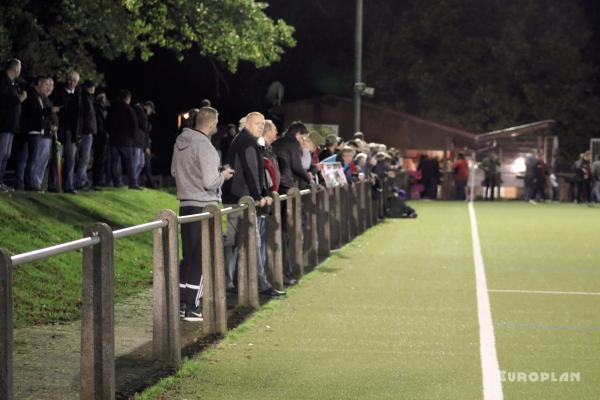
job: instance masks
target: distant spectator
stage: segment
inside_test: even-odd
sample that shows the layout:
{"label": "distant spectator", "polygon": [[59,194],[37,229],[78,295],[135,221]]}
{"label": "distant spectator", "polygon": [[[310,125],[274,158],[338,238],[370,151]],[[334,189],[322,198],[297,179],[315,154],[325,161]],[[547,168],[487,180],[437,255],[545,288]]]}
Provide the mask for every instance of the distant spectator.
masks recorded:
{"label": "distant spectator", "polygon": [[108,143],[108,136],[106,120],[110,103],[105,92],[96,93],[95,110],[97,126],[97,133],[93,143],[93,164],[92,168],[93,180],[93,186],[97,191],[99,187],[107,185],[107,181],[111,178],[109,161],[110,157]]}
{"label": "distant spectator", "polygon": [[431,199],[437,199],[437,190],[439,182],[440,173],[439,162],[434,158],[424,155],[421,160],[418,167],[418,171],[420,171],[422,178],[422,182],[424,186],[424,197]]}
{"label": "distant spectator", "polygon": [[[152,126],[150,122],[148,122],[144,153],[144,164],[143,171],[146,181],[146,187],[156,189],[157,185],[154,181],[152,174],[152,150],[151,152],[152,145],[152,141],[151,137],[152,131]],[[144,110],[149,119],[150,116],[156,113],[156,108],[153,101],[146,101],[143,105]]]}
{"label": "distant spectator", "polygon": [[342,166],[347,182],[350,184],[358,182],[358,169],[355,163],[353,162],[354,156],[356,153],[354,149],[349,146],[344,146],[340,152],[342,160]]}
{"label": "distant spectator", "polygon": [[19,130],[19,126],[21,115],[21,104],[27,99],[27,92],[20,89],[16,81],[21,73],[21,62],[17,59],[8,59],[4,71],[0,77],[0,193],[11,190],[4,182],[4,177],[7,163],[11,155],[14,136]]}
{"label": "distant spectator", "polygon": [[498,181],[500,169],[500,164],[495,153],[491,153],[480,163],[480,167],[484,173],[484,196],[485,200],[494,201],[495,191],[498,185]]}
{"label": "distant spectator", "polygon": [[600,154],[596,154],[595,159],[591,166],[591,173],[593,181],[593,198],[596,203],[600,203]]}
{"label": "distant spectator", "polygon": [[234,138],[238,132],[236,128],[235,124],[228,124],[224,135],[220,142],[220,146],[221,156],[222,160],[227,160],[228,156],[229,149]]}
{"label": "distant spectator", "polygon": [[540,155],[537,162],[536,169],[535,188],[533,196],[534,200],[540,199],[542,201],[546,201],[546,189],[549,172],[545,162],[544,161],[542,156]]}
{"label": "distant spectator", "polygon": [[319,156],[319,160],[321,160],[321,161],[334,155],[337,153],[338,144],[337,143],[337,137],[334,135],[330,135],[326,137],[324,149],[320,152]]}
{"label": "distant spectator", "polygon": [[49,91],[49,81],[47,77],[39,77],[35,79],[34,86],[28,91],[29,95],[27,99],[23,102],[21,128],[23,137],[19,154],[16,173],[17,181],[17,188],[21,190],[25,189],[38,192],[42,191],[42,183],[48,162],[49,146],[45,145],[51,141],[51,135],[49,119],[51,118],[52,110],[43,99]]}
{"label": "distant spectator", "polygon": [[552,162],[550,168],[550,181],[552,192],[552,196],[551,201],[555,202],[559,201],[559,190],[560,186],[559,181],[559,175],[560,169],[559,156],[557,151],[555,151],[552,158]]}
{"label": "distant spectator", "polygon": [[[304,134],[309,133],[306,127],[302,122],[296,121],[291,124],[283,135],[273,143],[273,149],[277,157],[278,162],[281,175],[281,181],[279,189],[279,194],[286,194],[292,187],[299,187],[300,182],[310,184],[312,180],[312,174],[306,171],[302,165],[302,149],[300,143]],[[290,257],[290,239],[289,228],[287,225],[287,202],[282,202],[281,208],[282,218],[283,261],[284,267],[284,283],[291,286],[297,282],[293,275],[292,264]]]}
{"label": "distant spectator", "polygon": [[[218,112],[214,108],[204,107],[192,115],[193,128],[185,127],[177,138],[174,148],[171,169],[171,174],[175,178],[177,190],[177,197],[180,203],[179,216],[202,213],[207,205],[218,204],[221,200],[221,188],[224,182],[232,177],[233,171],[229,169],[219,172],[220,161],[218,153],[210,141],[210,136],[215,133],[218,122]],[[182,251],[183,256],[180,265],[180,314],[186,321],[202,321],[202,305],[203,289],[201,239],[201,221],[181,225]]]}
{"label": "distant spectator", "polygon": [[62,143],[62,148],[60,156],[63,159],[62,164],[62,183],[58,182],[58,172],[56,168],[57,164],[53,157],[60,155],[52,154],[53,158],[51,174],[49,181],[49,191],[57,191],[60,184],[64,192],[73,194],[77,194],[74,184],[74,177],[75,163],[77,152],[77,144],[81,137],[82,127],[81,98],[80,90],[77,86],[80,78],[78,72],[72,71],[67,76],[66,84],[61,88],[53,93],[52,100],[55,106],[60,107],[59,118],[58,142]]}
{"label": "distant spectator", "polygon": [[469,169],[468,164],[463,153],[458,153],[457,157],[453,165],[454,180],[455,192],[455,200],[466,200],[466,196],[465,189],[467,185],[469,174]]}
{"label": "distant spectator", "polygon": [[[265,183],[265,174],[263,158],[257,140],[262,136],[265,125],[265,120],[263,115],[257,112],[252,112],[247,115],[244,127],[234,139],[231,145],[227,162],[236,172],[232,179],[223,185],[223,204],[237,204],[242,197],[249,196],[255,200],[257,207],[262,207],[270,205],[272,200],[268,195],[268,190]],[[227,286],[229,290],[233,289],[235,279],[237,254],[239,250],[239,228],[242,216],[238,214],[228,214],[227,238],[225,242],[227,273]],[[274,289],[268,281],[264,267],[259,262],[258,279],[259,293],[270,296],[279,296],[286,293]],[[260,252],[260,234],[257,220],[255,225],[257,229],[257,251]]]}
{"label": "distant spectator", "polygon": [[576,161],[573,167],[575,174],[575,202],[579,205],[581,202],[584,196],[589,204],[590,200],[591,200],[590,196],[592,176],[591,172],[590,161],[590,152],[588,151],[582,154],[581,153],[579,160]]}
{"label": "distant spectator", "polygon": [[532,152],[534,153],[528,155],[525,161],[525,169],[524,182],[525,196],[526,200],[535,205],[535,196],[537,164],[538,162],[537,151]]}
{"label": "distant spectator", "polygon": [[355,132],[353,136],[353,139],[358,140],[356,139],[363,141],[365,140],[363,132],[357,131],[359,132]]}
{"label": "distant spectator", "polygon": [[200,107],[211,107],[211,101],[208,99],[202,99],[200,103]]}
{"label": "distant spectator", "polygon": [[[150,154],[150,136],[151,126],[149,120],[149,115],[153,113],[154,107],[153,101],[148,104],[136,103],[133,108],[136,115],[137,127],[134,136],[132,149],[133,157],[135,180],[139,184],[141,174],[144,169],[146,160],[145,153]],[[149,180],[152,186],[152,179]]]}
{"label": "distant spectator", "polygon": [[137,119],[134,110],[130,105],[131,99],[131,92],[127,90],[121,90],[117,99],[109,109],[106,122],[107,130],[109,134],[109,141],[111,148],[111,157],[113,180],[113,185],[120,188],[123,184],[122,173],[122,165],[125,164],[129,178],[129,188],[132,189],[142,190],[136,179],[135,164],[133,148],[134,140],[137,129]]}
{"label": "distant spectator", "polygon": [[92,187],[92,182],[88,175],[87,170],[91,157],[91,153],[93,142],[98,132],[98,127],[94,97],[96,87],[94,82],[88,80],[83,83],[82,87],[80,105],[81,103],[82,124],[81,137],[77,144],[77,160],[75,174],[75,185],[76,189],[88,190]]}

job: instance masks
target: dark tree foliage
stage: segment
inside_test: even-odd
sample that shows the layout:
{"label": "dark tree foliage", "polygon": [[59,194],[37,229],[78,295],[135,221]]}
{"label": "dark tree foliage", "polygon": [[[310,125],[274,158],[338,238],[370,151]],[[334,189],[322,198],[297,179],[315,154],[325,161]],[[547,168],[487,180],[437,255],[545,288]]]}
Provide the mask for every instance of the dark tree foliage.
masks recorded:
{"label": "dark tree foliage", "polygon": [[596,70],[583,59],[591,34],[581,7],[577,2],[556,0],[407,0],[400,1],[374,0],[367,2],[365,57],[366,82],[376,87],[377,100],[427,117],[480,132],[549,118],[558,120],[558,132],[564,150],[571,152],[580,151],[588,145],[590,136],[598,136],[600,102],[594,92]]}
{"label": "dark tree foliage", "polygon": [[293,28],[281,20],[274,21],[265,14],[266,3],[247,0],[5,0],[0,6],[0,58],[19,57],[24,63],[28,76],[51,73],[61,77],[71,68],[77,69],[85,77],[97,77],[96,62],[98,58],[113,59],[122,56],[147,60],[153,55],[153,50],[159,47],[170,49],[181,59],[187,51],[197,51],[222,63],[231,71],[235,71],[240,60],[249,61],[258,67],[267,66],[279,60],[285,48],[294,46]]}

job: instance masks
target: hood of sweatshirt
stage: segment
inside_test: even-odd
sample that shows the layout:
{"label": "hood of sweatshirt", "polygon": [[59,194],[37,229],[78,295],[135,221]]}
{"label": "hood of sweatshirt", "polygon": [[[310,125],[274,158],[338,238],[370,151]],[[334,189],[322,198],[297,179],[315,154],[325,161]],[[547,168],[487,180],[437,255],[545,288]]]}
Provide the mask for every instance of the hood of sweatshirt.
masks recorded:
{"label": "hood of sweatshirt", "polygon": [[209,140],[208,137],[201,132],[188,128],[184,128],[179,136],[177,137],[175,146],[178,151],[183,151],[193,143],[199,141]]}

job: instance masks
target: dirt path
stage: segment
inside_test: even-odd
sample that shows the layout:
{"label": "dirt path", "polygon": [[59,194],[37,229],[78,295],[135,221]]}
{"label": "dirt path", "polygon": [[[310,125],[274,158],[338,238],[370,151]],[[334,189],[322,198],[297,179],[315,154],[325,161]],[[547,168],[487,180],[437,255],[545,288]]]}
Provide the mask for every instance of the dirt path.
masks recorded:
{"label": "dirt path", "polygon": [[[14,359],[15,367],[15,395],[17,399],[46,400],[60,400],[79,399],[80,325],[80,321],[67,324],[38,326],[16,329],[14,333],[15,345]],[[139,294],[128,298],[115,306],[116,340],[116,373],[117,399],[127,399],[135,393],[155,383],[161,378],[173,372],[152,359],[152,290],[149,289]],[[182,352],[184,356],[193,355],[213,342],[214,338],[203,338],[201,323],[182,322]],[[230,327],[240,322],[245,316],[244,311],[236,312],[231,311],[228,323]],[[227,304],[233,305],[237,299],[230,297]]]}

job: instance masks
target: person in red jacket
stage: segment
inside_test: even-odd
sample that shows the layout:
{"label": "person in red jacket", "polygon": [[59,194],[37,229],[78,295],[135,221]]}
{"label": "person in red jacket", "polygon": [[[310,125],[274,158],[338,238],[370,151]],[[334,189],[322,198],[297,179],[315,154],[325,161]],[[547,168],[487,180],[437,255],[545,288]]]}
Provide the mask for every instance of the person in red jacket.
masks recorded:
{"label": "person in red jacket", "polygon": [[468,164],[463,153],[459,153],[453,165],[454,178],[455,190],[455,200],[465,200],[466,198],[465,189],[468,181],[469,173],[469,169]]}

